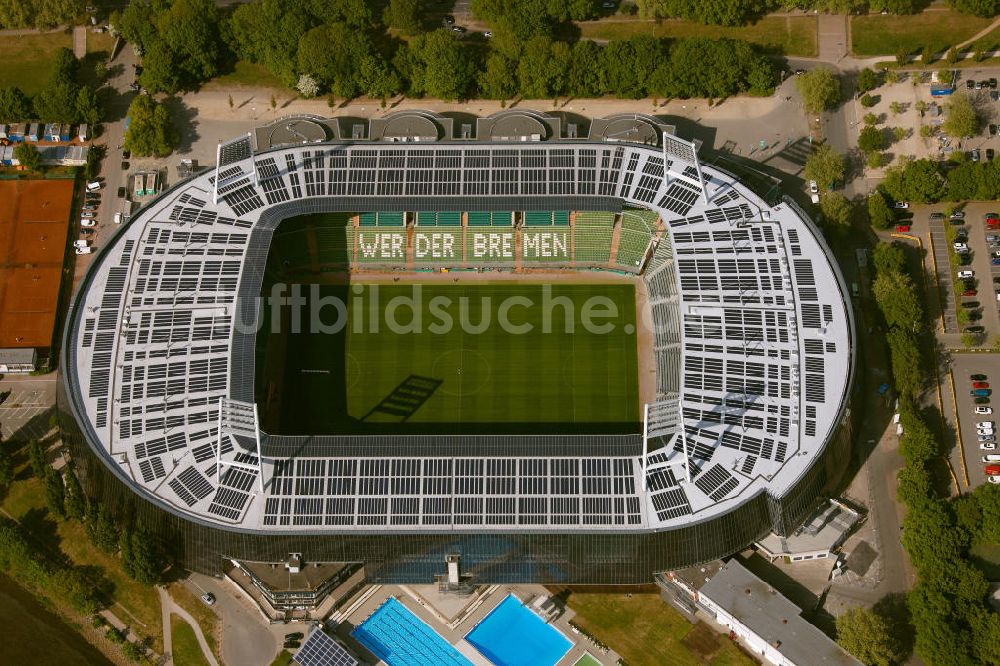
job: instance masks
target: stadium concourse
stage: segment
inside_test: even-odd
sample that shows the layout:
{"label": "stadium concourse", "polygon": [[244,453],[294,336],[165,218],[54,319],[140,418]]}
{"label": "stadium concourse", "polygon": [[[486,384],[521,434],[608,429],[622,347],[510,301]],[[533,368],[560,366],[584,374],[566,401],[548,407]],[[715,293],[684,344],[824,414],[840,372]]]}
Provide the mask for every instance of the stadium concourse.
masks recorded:
{"label": "stadium concourse", "polygon": [[[629,114],[566,127],[557,117],[517,109],[455,128],[453,119],[409,111],[364,123],[308,117],[285,119],[219,146],[217,168],[181,182],[150,203],[103,249],[75,297],[63,346],[67,402],[91,454],[88,468],[109,496],[126,500],[179,544],[186,567],[215,573],[227,559],[276,561],[293,552],[313,561],[361,562],[370,582],[426,582],[445,571],[445,556],[460,558],[464,574],[476,582],[644,583],[656,572],[729,554],[770,532],[790,534],[846,469],[852,428],[848,405],[854,368],[853,320],[843,280],[815,225],[789,200],[768,204],[729,174],[699,163],[696,147],[655,118]],[[642,284],[646,297],[635,321],[650,328],[656,387],[627,432],[566,431],[468,432],[278,434],[259,427],[256,309],[275,252],[287,269],[309,274],[338,273],[348,282],[364,284],[366,271],[391,272],[404,285],[429,270],[545,274],[552,284],[573,270],[618,272]]]}

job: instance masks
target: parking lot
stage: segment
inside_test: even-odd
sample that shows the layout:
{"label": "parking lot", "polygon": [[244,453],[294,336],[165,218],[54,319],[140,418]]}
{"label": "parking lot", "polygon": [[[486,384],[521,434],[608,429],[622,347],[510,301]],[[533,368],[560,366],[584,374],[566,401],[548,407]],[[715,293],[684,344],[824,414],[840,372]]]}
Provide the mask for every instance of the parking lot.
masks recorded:
{"label": "parking lot", "polygon": [[0,420],[0,432],[5,440],[16,439],[24,441],[43,437],[50,430],[49,419],[56,401],[56,389],[57,375],[53,373],[46,376],[34,377],[23,375],[5,375],[0,380]]}
{"label": "parking lot", "polygon": [[[984,455],[1000,453],[1000,447],[993,450],[981,449],[976,424],[985,421],[998,421],[1000,417],[1000,402],[991,398],[991,404],[977,405],[970,393],[972,389],[971,375],[985,375],[991,391],[1000,386],[1000,355],[981,354],[955,354],[952,358],[952,373],[958,414],[960,441],[963,450],[971,488],[985,483],[984,464],[981,459]],[[956,446],[952,456],[952,463],[961,480],[961,453]],[[990,407],[995,410],[993,414],[983,415],[975,413],[975,407]]]}
{"label": "parking lot", "polygon": [[[1000,303],[997,299],[997,291],[1000,286],[1000,264],[993,264],[993,253],[1000,250],[1000,242],[994,250],[987,241],[987,234],[994,234],[1000,237],[1000,228],[995,231],[987,230],[984,217],[987,213],[1000,212],[1000,205],[993,203],[973,203],[962,207],[965,217],[962,225],[952,225],[950,220],[930,220],[930,214],[943,211],[942,206],[912,208],[911,233],[927,238],[930,242],[929,251],[933,251],[938,277],[946,334],[960,334],[963,328],[971,326],[983,326],[982,339],[988,345],[1000,332]],[[945,231],[949,227],[957,231],[964,230],[966,236],[964,242],[968,248],[968,264],[955,269],[951,267],[949,258],[952,248]],[[967,282],[969,287],[964,296],[957,299],[952,284],[957,278],[957,271],[972,270],[975,276]],[[970,314],[970,321],[963,326],[957,324],[957,308],[966,309]],[[958,339],[945,339],[947,347],[959,347]]]}

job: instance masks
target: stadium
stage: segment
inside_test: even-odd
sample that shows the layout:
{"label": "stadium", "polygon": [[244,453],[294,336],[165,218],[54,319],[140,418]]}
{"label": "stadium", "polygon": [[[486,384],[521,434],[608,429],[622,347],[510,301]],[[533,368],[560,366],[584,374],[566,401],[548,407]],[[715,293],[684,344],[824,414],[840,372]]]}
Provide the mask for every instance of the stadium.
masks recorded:
{"label": "stadium", "polygon": [[74,298],[63,343],[64,404],[79,425],[87,484],[122,506],[128,505],[170,540],[186,568],[217,574],[230,561],[279,562],[296,552],[306,561],[360,563],[369,582],[430,582],[457,558],[469,582],[649,583],[654,573],[729,555],[771,532],[788,536],[839,481],[850,455],[850,408],[855,349],[852,313],[843,279],[817,228],[789,198],[770,205],[730,174],[699,162],[696,146],[654,117],[631,115],[594,120],[586,128],[537,112],[516,110],[463,124],[426,112],[403,112],[368,121],[300,117],[281,120],[219,145],[217,166],[170,187],[135,215],[100,252]]}

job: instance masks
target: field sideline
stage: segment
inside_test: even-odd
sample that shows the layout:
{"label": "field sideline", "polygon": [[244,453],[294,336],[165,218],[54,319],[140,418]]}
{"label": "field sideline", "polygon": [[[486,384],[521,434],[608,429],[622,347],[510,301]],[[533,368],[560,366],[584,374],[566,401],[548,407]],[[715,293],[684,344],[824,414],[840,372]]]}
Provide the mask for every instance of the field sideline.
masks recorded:
{"label": "field sideline", "polygon": [[[520,284],[395,284],[372,287],[322,285],[315,287],[322,298],[338,297],[348,304],[345,329],[338,332],[308,332],[258,335],[258,345],[267,345],[263,367],[269,376],[257,385],[266,429],[276,434],[423,433],[583,433],[636,432],[640,418],[638,397],[635,286],[630,284]],[[334,307],[326,307],[320,319],[329,326],[339,319]],[[282,329],[291,331],[286,307]],[[418,303],[412,308],[399,298],[411,298]]]}

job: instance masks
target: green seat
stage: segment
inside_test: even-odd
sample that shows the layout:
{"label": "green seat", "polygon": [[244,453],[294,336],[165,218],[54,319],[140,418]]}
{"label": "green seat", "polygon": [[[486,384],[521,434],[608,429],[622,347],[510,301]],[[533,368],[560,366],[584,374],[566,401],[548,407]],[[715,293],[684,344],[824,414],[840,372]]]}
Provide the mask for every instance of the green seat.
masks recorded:
{"label": "green seat", "polygon": [[360,226],[377,226],[377,217],[376,213],[372,212],[367,212],[365,213],[361,213],[359,217],[359,222]]}

